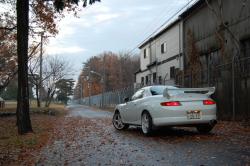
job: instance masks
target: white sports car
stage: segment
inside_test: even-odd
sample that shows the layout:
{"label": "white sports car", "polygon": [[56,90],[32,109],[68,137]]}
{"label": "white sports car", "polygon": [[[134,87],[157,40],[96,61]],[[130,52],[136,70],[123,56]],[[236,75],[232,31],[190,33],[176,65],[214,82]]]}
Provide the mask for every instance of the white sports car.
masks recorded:
{"label": "white sports car", "polygon": [[216,102],[209,97],[215,92],[215,87],[207,88],[179,88],[172,86],[149,86],[138,90],[132,97],[131,99],[127,98],[124,99],[125,104],[119,104],[115,109],[113,117],[113,124],[116,129],[119,130],[127,129],[131,125],[141,126],[142,132],[146,135],[150,135],[155,128],[163,126],[192,126],[196,127],[199,132],[204,133],[210,132],[216,123]]}

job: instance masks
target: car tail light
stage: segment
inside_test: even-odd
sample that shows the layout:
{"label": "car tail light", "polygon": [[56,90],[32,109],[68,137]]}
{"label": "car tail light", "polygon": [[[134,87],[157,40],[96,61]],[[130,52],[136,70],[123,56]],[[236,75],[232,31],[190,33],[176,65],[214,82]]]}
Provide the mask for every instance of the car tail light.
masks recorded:
{"label": "car tail light", "polygon": [[216,104],[216,102],[212,100],[203,100],[203,105],[212,105]]}
{"label": "car tail light", "polygon": [[163,102],[162,101],[161,106],[181,106],[180,102],[178,101],[172,101],[170,102]]}

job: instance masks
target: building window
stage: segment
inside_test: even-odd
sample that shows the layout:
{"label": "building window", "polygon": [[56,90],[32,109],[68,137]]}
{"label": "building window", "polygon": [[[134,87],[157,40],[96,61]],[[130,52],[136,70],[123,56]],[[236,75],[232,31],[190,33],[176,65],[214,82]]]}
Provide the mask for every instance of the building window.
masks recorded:
{"label": "building window", "polygon": [[243,41],[240,42],[242,42],[241,45],[242,49],[241,47],[242,50],[241,55],[242,53],[242,58],[247,58],[247,59],[245,59],[241,61],[240,62],[241,69],[242,75],[243,73],[246,77],[250,72],[250,67],[249,62],[250,62],[248,58],[249,58],[250,58],[250,38],[247,39]]}
{"label": "building window", "polygon": [[222,60],[219,55],[219,50],[215,50],[217,51],[210,52],[208,56],[209,56],[209,64],[212,65],[216,66],[221,64]]}
{"label": "building window", "polygon": [[166,43],[162,43],[161,46],[161,51],[162,55],[164,53],[166,53],[167,49],[167,44]]}
{"label": "building window", "polygon": [[250,38],[242,41],[241,42],[241,51],[243,55],[241,56],[244,57],[250,57]]}
{"label": "building window", "polygon": [[173,67],[170,67],[170,79],[174,79],[175,77],[175,66],[171,66]]}
{"label": "building window", "polygon": [[148,81],[149,85],[152,84],[152,74],[149,74],[148,77]]}
{"label": "building window", "polygon": [[146,76],[146,85],[148,85],[148,80],[149,82],[148,76]]}
{"label": "building window", "polygon": [[145,60],[147,56],[147,49],[145,48],[143,53],[144,57]]}
{"label": "building window", "polygon": [[162,82],[162,77],[160,75],[158,79],[159,79],[159,83],[161,86]]}
{"label": "building window", "polygon": [[144,85],[144,77],[141,77],[141,84]]}
{"label": "building window", "polygon": [[156,83],[156,73],[153,73],[153,83]]}

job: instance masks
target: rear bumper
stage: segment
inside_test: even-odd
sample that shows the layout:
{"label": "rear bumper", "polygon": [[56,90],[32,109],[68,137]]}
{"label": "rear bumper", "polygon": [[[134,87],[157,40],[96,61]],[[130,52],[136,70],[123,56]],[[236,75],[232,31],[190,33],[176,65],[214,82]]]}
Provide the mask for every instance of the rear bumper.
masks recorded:
{"label": "rear bumper", "polygon": [[[161,106],[154,107],[150,113],[151,113],[151,115],[154,126],[171,126],[184,125],[182,126],[189,125],[208,124],[217,119],[216,114],[216,109],[217,111],[216,105],[212,105],[204,106],[203,103],[198,103],[200,102],[194,103],[184,103],[183,101],[182,106],[176,107],[159,107]],[[200,111],[200,119],[189,119],[187,115],[188,111],[189,112],[193,110],[196,111],[194,110]]]}
{"label": "rear bumper", "polygon": [[183,126],[187,125],[191,125],[206,124],[212,124],[210,123],[216,124],[216,115],[205,115],[204,117],[203,115],[201,119],[190,120],[186,118],[188,117],[164,117],[154,118],[152,119],[153,121],[154,126],[158,127],[163,126],[174,126],[183,125]]}

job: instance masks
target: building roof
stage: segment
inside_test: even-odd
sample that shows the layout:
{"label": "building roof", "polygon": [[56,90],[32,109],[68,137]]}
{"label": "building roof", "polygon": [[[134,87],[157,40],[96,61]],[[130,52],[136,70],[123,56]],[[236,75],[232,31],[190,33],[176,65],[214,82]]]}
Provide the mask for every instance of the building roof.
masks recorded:
{"label": "building roof", "polygon": [[170,29],[180,21],[179,17],[178,19],[177,19],[173,22],[169,24],[163,29],[157,33],[152,37],[151,37],[145,41],[141,44],[139,45],[139,49],[140,49],[152,41],[156,39],[164,33]]}
{"label": "building roof", "polygon": [[198,8],[202,6],[206,3],[206,0],[199,0],[195,3],[189,8],[182,13],[179,17],[182,19],[183,19],[187,17],[194,11]]}
{"label": "building roof", "polygon": [[135,75],[141,72],[141,69],[138,70],[134,73]]}

